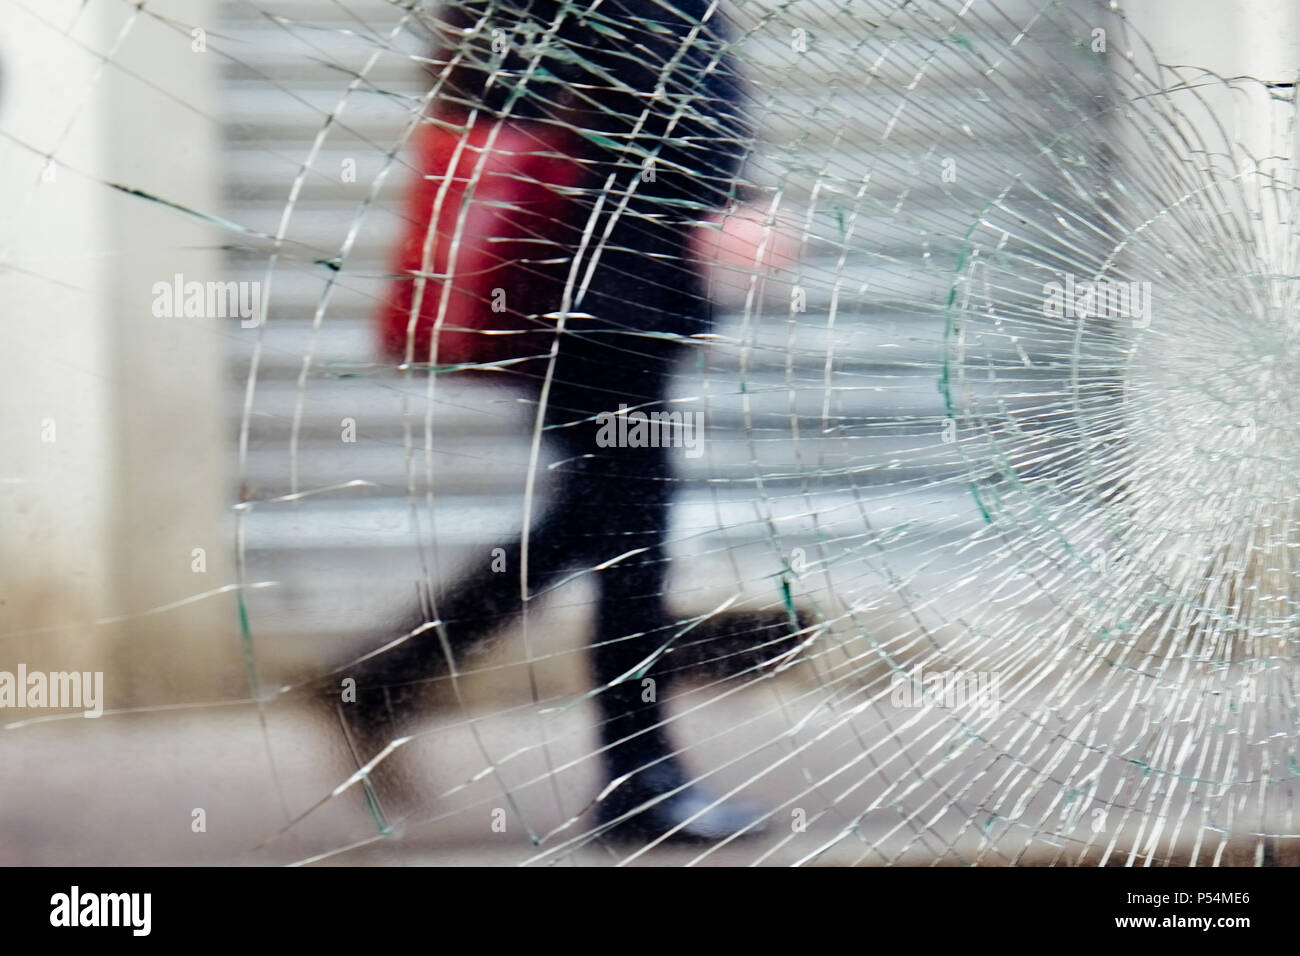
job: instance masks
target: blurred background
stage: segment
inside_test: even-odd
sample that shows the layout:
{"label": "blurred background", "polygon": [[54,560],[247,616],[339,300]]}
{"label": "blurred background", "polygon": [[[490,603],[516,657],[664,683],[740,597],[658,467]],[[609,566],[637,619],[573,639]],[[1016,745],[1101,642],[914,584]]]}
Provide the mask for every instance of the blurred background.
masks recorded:
{"label": "blurred background", "polygon": [[[1277,863],[1294,851],[1295,408],[1295,75],[1300,69],[1300,11],[1283,2],[1145,2],[1132,12],[1085,0],[922,3],[733,2],[738,54],[754,88],[758,138],[745,173],[773,232],[798,239],[798,264],[748,279],[712,273],[718,340],[678,378],[675,395],[708,421],[704,455],[678,458],[668,602],[681,621],[739,608],[813,613],[818,633],[793,667],[682,687],[670,703],[693,772],[774,808],[770,834],[718,848],[617,847],[599,838],[586,814],[600,786],[586,672],[589,584],[579,579],[531,612],[464,676],[398,756],[415,806],[383,817],[342,732],[306,707],[304,686],[392,638],[422,589],[507,543],[521,525],[535,407],[509,374],[419,376],[378,359],[374,326],[414,169],[407,141],[423,111],[432,6],[367,0],[9,0],[0,11],[0,153],[4,154],[0,345],[8,359],[0,421],[0,670],[103,672],[103,717],[52,708],[1,710],[0,857],[5,863],[1089,863]],[[1069,274],[1149,283],[1153,337],[1136,338],[1135,323],[1044,316],[1044,284]],[[995,677],[999,705],[977,713],[897,702],[897,677],[917,667]],[[157,304],[178,281],[233,282],[255,292],[247,316],[190,315]]]}

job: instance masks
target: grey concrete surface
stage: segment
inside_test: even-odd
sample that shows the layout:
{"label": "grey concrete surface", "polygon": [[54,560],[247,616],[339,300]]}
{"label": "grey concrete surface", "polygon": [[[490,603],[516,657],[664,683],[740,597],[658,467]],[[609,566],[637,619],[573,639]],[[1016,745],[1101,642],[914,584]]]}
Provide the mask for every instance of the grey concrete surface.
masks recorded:
{"label": "grey concrete surface", "polygon": [[[327,865],[779,865],[784,864],[1039,865],[1184,863],[1200,840],[1198,863],[1244,864],[1294,857],[1293,841],[1253,838],[1251,788],[1234,791],[1238,831],[1223,837],[1202,811],[1216,791],[1210,787],[1151,787],[1152,774],[1124,782],[1126,719],[1101,719],[1101,737],[1118,745],[1098,772],[1098,792],[1107,792],[1111,777],[1119,795],[1102,832],[1090,826],[1094,814],[1070,806],[1065,769],[1078,754],[1057,735],[1048,735],[1040,749],[1015,745],[1029,727],[1020,707],[1006,710],[980,732],[963,732],[950,713],[891,714],[887,705],[834,712],[817,706],[827,695],[809,675],[794,671],[753,686],[698,688],[673,696],[674,733],[688,763],[717,792],[733,791],[773,810],[766,834],[718,847],[644,847],[613,844],[593,836],[589,810],[600,786],[591,706],[567,692],[536,704],[526,697],[474,696],[502,675],[465,682],[472,708],[439,708],[375,773],[371,784],[393,825],[383,836],[360,785],[341,787],[355,768],[338,727],[292,699],[105,714],[100,719],[45,719],[0,731],[0,753],[7,771],[0,782],[0,863],[12,865],[92,864]],[[196,809],[203,811],[204,832],[195,832]],[[1213,736],[1203,736],[1207,754],[1216,752]]]}

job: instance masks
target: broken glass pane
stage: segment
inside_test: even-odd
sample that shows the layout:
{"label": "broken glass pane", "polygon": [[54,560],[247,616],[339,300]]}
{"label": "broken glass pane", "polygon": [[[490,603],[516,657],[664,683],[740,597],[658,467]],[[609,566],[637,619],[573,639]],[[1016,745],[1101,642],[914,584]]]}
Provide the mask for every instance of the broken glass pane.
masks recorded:
{"label": "broken glass pane", "polygon": [[[112,11],[71,3],[13,13],[53,43],[102,50],[105,67],[85,65],[82,88],[148,101],[121,76],[141,50],[168,50],[188,84],[146,83],[165,109],[192,116],[212,147],[186,186],[148,165],[75,162],[63,139],[85,119],[83,97],[59,99],[53,124],[0,111],[6,145],[30,174],[8,199],[37,209],[49,168],[159,218],[154,246],[106,227],[100,252],[136,263],[162,321],[207,324],[224,365],[204,400],[225,427],[210,443],[227,518],[205,548],[224,563],[187,591],[88,605],[92,633],[133,633],[178,601],[216,607],[221,654],[202,658],[208,684],[185,678],[186,628],[174,628],[151,650],[104,666],[109,705],[100,721],[11,720],[20,753],[122,753],[132,739],[158,740],[137,775],[142,787],[185,770],[184,814],[217,804],[239,819],[237,832],[195,847],[188,828],[127,851],[120,833],[97,837],[100,860],[311,862],[1014,864],[1251,864],[1293,857],[1296,740],[1291,688],[1298,594],[1295,345],[1299,291],[1294,70],[1189,66],[1161,52],[1177,26],[1152,16],[1141,34],[1117,5],[1082,0],[733,0],[727,5],[576,3],[251,0]],[[602,407],[571,382],[571,342],[619,342],[627,381],[673,372],[664,394]],[[638,448],[637,425],[662,421],[667,472],[618,471],[623,498],[573,480],[616,455],[565,439],[601,422],[618,448]],[[520,614],[483,604],[498,633],[478,650],[459,647],[454,584],[475,568],[519,592]],[[617,755],[657,734],[682,787],[652,793]],[[38,292],[59,280],[21,231],[7,233],[5,262]],[[701,283],[709,306],[695,325],[666,321],[656,299]],[[186,435],[155,399],[128,408],[130,430]],[[713,839],[682,843],[724,804],[747,809]],[[365,678],[413,649],[453,664]],[[621,615],[596,609],[602,586],[631,576]],[[659,721],[622,734],[619,694]],[[628,823],[685,807],[675,829],[638,831]],[[551,548],[574,565],[530,588]],[[358,724],[357,694],[378,695],[379,724]],[[157,826],[125,798],[123,834]],[[523,262],[529,281],[491,285],[505,263]],[[163,255],[194,248],[210,258],[174,270]],[[613,679],[594,661],[637,647]],[[77,785],[51,771],[48,796]],[[15,816],[43,819],[29,796]],[[728,69],[746,91],[730,101]],[[11,637],[40,630],[15,618]]]}

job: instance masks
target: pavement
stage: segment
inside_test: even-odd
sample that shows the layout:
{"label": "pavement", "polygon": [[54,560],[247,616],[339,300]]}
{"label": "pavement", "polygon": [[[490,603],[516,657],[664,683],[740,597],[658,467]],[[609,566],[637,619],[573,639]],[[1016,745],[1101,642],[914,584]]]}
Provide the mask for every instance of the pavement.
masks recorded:
{"label": "pavement", "polygon": [[[772,810],[765,834],[719,846],[649,847],[613,843],[594,832],[590,809],[602,783],[594,751],[594,713],[571,655],[558,654],[556,668],[533,667],[534,702],[527,667],[497,658],[461,683],[466,707],[442,705],[373,773],[369,798],[338,725],[291,693],[262,702],[234,701],[10,724],[0,735],[6,773],[0,781],[0,865],[752,865],[1043,865],[1184,863],[1281,862],[1294,856],[1293,841],[1254,838],[1249,803],[1258,786],[1231,791],[1153,782],[1159,775],[1135,773],[1119,753],[1098,765],[1095,794],[1107,794],[1105,806],[1074,803],[1080,773],[1068,772],[1075,751],[1050,734],[1042,749],[1015,745],[1026,734],[1028,703],[1005,711],[992,723],[965,722],[940,709],[903,715],[850,696],[832,707],[827,666],[819,674],[805,665],[757,682],[688,687],[672,695],[673,733],[687,763],[717,793],[731,792]],[[1224,834],[1208,808],[1216,791],[1235,799],[1237,831]],[[1100,740],[1123,741],[1130,709],[1100,727]],[[1223,752],[1204,733],[1206,754]],[[1267,825],[1289,833],[1280,817]]]}

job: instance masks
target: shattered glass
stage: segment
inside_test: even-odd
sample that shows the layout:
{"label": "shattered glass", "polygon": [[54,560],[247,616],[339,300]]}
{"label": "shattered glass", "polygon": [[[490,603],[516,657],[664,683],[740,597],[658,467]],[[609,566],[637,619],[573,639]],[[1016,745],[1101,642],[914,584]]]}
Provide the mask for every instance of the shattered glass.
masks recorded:
{"label": "shattered glass", "polygon": [[[215,788],[249,788],[238,837],[204,857],[282,863],[1217,865],[1294,861],[1298,755],[1293,660],[1300,618],[1297,165],[1294,76],[1227,76],[1165,60],[1116,5],[1079,0],[730,0],[731,46],[750,88],[754,133],[735,189],[763,238],[749,265],[700,248],[716,325],[675,376],[672,408],[704,415],[702,454],[676,454],[666,593],[681,679],[663,683],[669,728],[684,765],[715,794],[763,807],[763,829],[710,845],[614,841],[592,812],[612,792],[602,779],[586,650],[594,639],[589,574],[532,597],[487,649],[420,687],[421,715],[373,752],[310,703],[322,681],[339,688],[359,660],[409,639],[401,613],[520,532],[566,468],[541,435],[539,399],[509,360],[480,367],[377,357],[375,328],[417,168],[413,144],[439,94],[437,41],[492,67],[501,42],[481,30],[455,41],[438,6],[364,1],[251,0],[211,6],[205,53],[221,62],[209,120],[219,139],[219,197],[211,209],[173,209],[219,229],[220,281],[258,283],[260,321],[225,320],[224,440],[232,587],[228,639],[246,691],[220,703],[182,698],[167,706],[217,725],[227,704],[245,713]],[[168,201],[155,183],[129,182],[136,202]],[[748,636],[714,647],[711,623]],[[520,102],[553,94],[518,79]],[[187,44],[193,23],[168,19]],[[536,34],[504,40],[535,51]]]}

